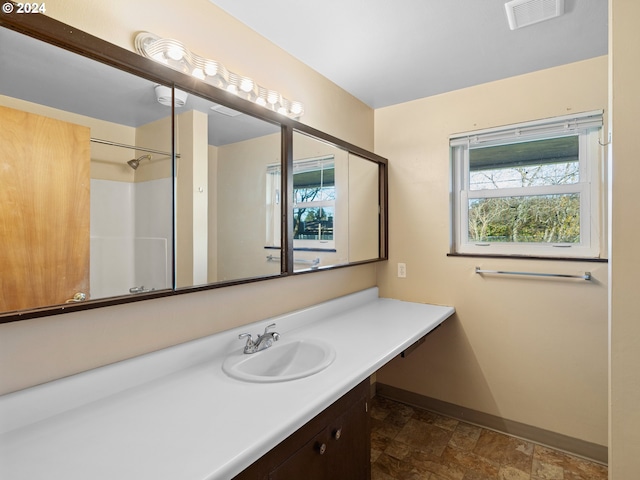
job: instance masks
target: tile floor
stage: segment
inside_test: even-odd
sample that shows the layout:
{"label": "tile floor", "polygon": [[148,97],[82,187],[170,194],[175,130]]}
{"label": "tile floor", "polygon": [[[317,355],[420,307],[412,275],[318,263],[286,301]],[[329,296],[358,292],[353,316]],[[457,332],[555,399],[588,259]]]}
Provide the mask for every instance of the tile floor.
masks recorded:
{"label": "tile floor", "polygon": [[607,480],[607,467],[545,447],[387,399],[377,396],[373,399],[371,408],[372,444],[372,480]]}

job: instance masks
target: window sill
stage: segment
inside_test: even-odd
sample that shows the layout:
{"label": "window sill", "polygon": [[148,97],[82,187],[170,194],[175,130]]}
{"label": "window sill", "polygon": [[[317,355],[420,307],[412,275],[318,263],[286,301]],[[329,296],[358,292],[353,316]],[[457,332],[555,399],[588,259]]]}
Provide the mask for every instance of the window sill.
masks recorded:
{"label": "window sill", "polygon": [[458,257],[481,258],[511,259],[522,260],[538,260],[561,261],[589,262],[598,263],[608,263],[608,258],[566,257],[558,257],[515,255],[487,254],[450,253],[446,253],[448,257]]}
{"label": "window sill", "polygon": [[[293,251],[303,251],[322,252],[337,252],[337,248],[310,248],[294,247]],[[269,246],[265,246],[264,249],[267,249],[280,250],[280,247]]]}

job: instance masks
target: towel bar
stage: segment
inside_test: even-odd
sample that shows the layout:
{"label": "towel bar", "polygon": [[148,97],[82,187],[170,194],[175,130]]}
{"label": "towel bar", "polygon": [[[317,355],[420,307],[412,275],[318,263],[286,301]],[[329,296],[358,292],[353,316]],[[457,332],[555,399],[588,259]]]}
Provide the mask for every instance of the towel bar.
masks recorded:
{"label": "towel bar", "polygon": [[588,281],[591,280],[591,272],[585,272],[584,275],[571,275],[567,274],[547,273],[525,272],[510,271],[492,270],[484,270],[479,267],[476,267],[475,271],[477,275],[478,274],[495,274],[518,275],[535,276],[548,277],[571,278],[576,278],[583,279]]}

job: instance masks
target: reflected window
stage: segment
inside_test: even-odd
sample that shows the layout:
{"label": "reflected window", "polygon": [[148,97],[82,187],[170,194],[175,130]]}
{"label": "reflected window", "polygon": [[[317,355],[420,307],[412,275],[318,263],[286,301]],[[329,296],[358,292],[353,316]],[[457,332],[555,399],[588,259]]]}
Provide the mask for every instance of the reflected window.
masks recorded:
{"label": "reflected window", "polygon": [[336,193],[335,180],[335,164],[333,156],[318,159],[304,160],[294,162],[294,203],[293,210],[294,232],[294,248],[334,248],[334,226]]}
{"label": "reflected window", "polygon": [[[294,237],[294,249],[299,250],[310,249],[335,250],[335,242],[336,185],[335,176],[335,162],[334,155],[324,157],[294,161],[293,183],[294,189],[293,207]],[[280,216],[273,211],[280,204],[280,192],[281,172],[280,165],[272,165],[267,168],[267,194],[266,243],[268,247],[280,245]]]}

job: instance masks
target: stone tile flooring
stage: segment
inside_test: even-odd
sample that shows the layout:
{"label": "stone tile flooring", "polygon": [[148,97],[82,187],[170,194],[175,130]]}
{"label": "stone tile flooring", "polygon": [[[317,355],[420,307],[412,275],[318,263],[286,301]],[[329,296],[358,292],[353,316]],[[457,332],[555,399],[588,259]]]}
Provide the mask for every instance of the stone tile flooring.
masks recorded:
{"label": "stone tile flooring", "polygon": [[372,436],[371,441],[372,480],[606,480],[608,475],[606,466],[503,434],[377,396],[372,400],[371,413]]}

